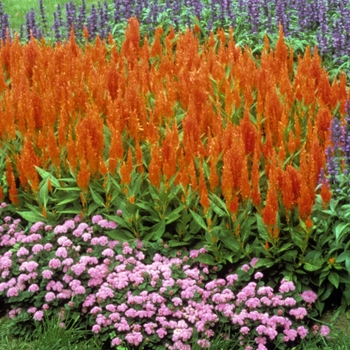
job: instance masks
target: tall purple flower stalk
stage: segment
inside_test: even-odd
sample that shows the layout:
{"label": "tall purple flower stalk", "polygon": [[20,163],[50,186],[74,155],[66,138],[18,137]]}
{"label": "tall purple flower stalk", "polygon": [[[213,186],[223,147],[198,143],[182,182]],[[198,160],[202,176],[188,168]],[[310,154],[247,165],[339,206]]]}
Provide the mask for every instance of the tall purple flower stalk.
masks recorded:
{"label": "tall purple flower stalk", "polygon": [[67,36],[67,40],[68,40],[70,36],[70,32],[73,26],[74,29],[76,22],[76,8],[75,4],[71,1],[65,5],[66,13],[66,20]]}
{"label": "tall purple flower stalk", "polygon": [[252,1],[248,1],[247,7],[248,11],[248,15],[250,19],[252,33],[255,35],[257,35],[259,30],[260,18],[260,4],[259,0],[250,0]]}
{"label": "tall purple flower stalk", "polygon": [[94,4],[93,4],[90,12],[90,16],[88,18],[87,23],[87,27],[89,34],[89,40],[91,40],[96,36],[98,29],[98,16],[97,11]]}
{"label": "tall purple flower stalk", "polygon": [[327,16],[328,10],[328,6],[327,1],[323,0],[319,0],[318,6],[317,19],[320,25],[319,29],[317,33],[317,39],[319,43],[319,47],[321,54],[326,54],[328,51],[329,44],[327,34],[328,36],[328,20]]}
{"label": "tall purple flower stalk", "polygon": [[[6,44],[7,36],[7,29],[9,32],[10,35],[10,28],[9,19],[9,15],[5,13],[2,13],[4,14],[0,17],[1,23],[1,38]],[[9,38],[11,42],[11,34],[9,37]]]}
{"label": "tall purple flower stalk", "polygon": [[54,36],[56,41],[58,42],[62,40],[61,27],[57,12],[54,12],[54,20],[52,28],[54,31]]}
{"label": "tall purple flower stalk", "polygon": [[43,3],[43,0],[38,0],[40,14],[42,26],[43,29],[46,36],[48,33],[48,23],[47,16],[45,11],[45,7]]}
{"label": "tall purple flower stalk", "polygon": [[[339,119],[335,117],[332,121],[330,129],[331,129],[331,140],[333,144],[333,147],[329,146],[326,150],[326,162],[328,174],[330,182],[337,186],[338,182],[337,177],[340,173],[340,169],[343,158],[346,165],[344,172],[345,175],[349,174],[350,160],[350,101],[348,100],[346,105],[347,109],[347,116],[346,120],[347,124],[345,126],[341,126]],[[321,172],[320,181],[322,181],[325,172]]]}
{"label": "tall purple flower stalk", "polygon": [[281,23],[283,27],[284,35],[287,36],[289,35],[289,22],[288,17],[286,14],[287,6],[287,2],[284,0],[277,0],[276,3],[276,13],[277,21],[276,25],[278,26]]}
{"label": "tall purple flower stalk", "polygon": [[26,14],[26,22],[27,38],[28,42],[30,39],[31,32],[34,38],[39,39],[42,37],[42,34],[37,25],[36,18],[36,14],[33,8],[28,12]]}

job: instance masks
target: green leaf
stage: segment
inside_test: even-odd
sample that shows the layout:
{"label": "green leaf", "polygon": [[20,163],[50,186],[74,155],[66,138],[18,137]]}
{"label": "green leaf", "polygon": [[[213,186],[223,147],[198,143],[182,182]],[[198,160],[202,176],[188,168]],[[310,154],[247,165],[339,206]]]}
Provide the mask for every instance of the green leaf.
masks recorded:
{"label": "green leaf", "polygon": [[175,221],[180,218],[179,212],[180,214],[183,209],[183,207],[181,206],[172,211],[170,215],[165,216],[166,224],[169,224]]}
{"label": "green leaf", "polygon": [[256,269],[260,267],[264,267],[268,268],[274,265],[276,263],[273,260],[265,258],[259,258],[258,262],[255,264],[254,268]]}
{"label": "green leaf", "polygon": [[90,193],[94,202],[96,203],[101,207],[105,207],[105,205],[103,199],[98,193],[93,190],[91,184],[89,187]]}
{"label": "green leaf", "polygon": [[168,243],[169,247],[187,246],[188,246],[188,243],[186,242],[182,242],[175,240],[169,240]]}
{"label": "green leaf", "polygon": [[60,183],[59,183],[58,179],[57,179],[50,173],[36,166],[35,167],[36,169],[39,174],[42,178],[43,179],[47,179],[49,178],[53,187],[60,187]]}
{"label": "green leaf", "polygon": [[347,257],[345,261],[345,266],[348,273],[350,274],[350,257]]}
{"label": "green leaf", "polygon": [[205,223],[202,217],[196,213],[191,210],[190,211],[190,212],[196,223],[205,230],[206,230],[207,232],[208,228]]}
{"label": "green leaf", "polygon": [[100,206],[96,203],[94,202],[90,204],[88,210],[88,216],[89,216]]}
{"label": "green leaf", "polygon": [[217,263],[212,255],[206,254],[200,254],[195,260],[206,264],[209,265],[216,265]]}
{"label": "green leaf", "polygon": [[350,258],[350,251],[345,251],[343,252],[336,258],[335,262],[338,263],[344,262],[347,258]]}
{"label": "green leaf", "polygon": [[80,196],[72,193],[70,193],[68,198],[67,198],[63,200],[58,203],[57,202],[57,206],[63,205],[68,203],[75,202],[79,197]]}
{"label": "green leaf", "polygon": [[44,220],[43,219],[43,216],[32,212],[30,211],[26,211],[28,212],[17,212],[20,216],[30,223],[33,223]]}
{"label": "green leaf", "polygon": [[312,260],[309,262],[304,263],[304,270],[312,272],[318,270],[322,267],[323,263],[323,260]]}
{"label": "green leaf", "polygon": [[334,286],[331,284],[327,284],[327,288],[323,294],[319,296],[320,301],[324,301],[327,300],[333,291],[334,290]]}
{"label": "green leaf", "polygon": [[39,197],[42,204],[45,208],[46,208],[48,201],[49,196],[48,195],[48,178],[43,184],[40,189],[39,192]]}
{"label": "green leaf", "polygon": [[339,275],[336,273],[332,271],[331,271],[328,276],[328,278],[329,282],[333,284],[336,289],[338,289],[339,285]]}
{"label": "green leaf", "polygon": [[106,231],[106,234],[110,237],[115,240],[118,240],[122,242],[124,241],[128,241],[135,240],[135,238],[132,233],[126,230],[122,229],[114,229],[116,230],[112,230]]}
{"label": "green leaf", "polygon": [[230,249],[232,252],[236,252],[240,251],[241,247],[239,243],[236,238],[231,238],[223,233],[221,231],[219,234],[219,238],[226,248]]}
{"label": "green leaf", "polygon": [[150,233],[147,234],[143,239],[143,240],[148,241],[154,240],[155,241],[162,237],[164,235],[165,231],[166,224],[164,219],[162,220],[156,224],[150,229]]}
{"label": "green leaf", "polygon": [[270,242],[270,238],[266,227],[262,220],[262,219],[258,214],[254,214],[256,215],[257,225],[258,231],[261,238],[266,241]]}
{"label": "green leaf", "polygon": [[136,205],[136,207],[144,210],[151,214],[152,217],[159,218],[159,215],[157,211],[155,210],[149,205],[142,202],[138,202],[134,205]]}
{"label": "green leaf", "polygon": [[281,256],[280,258],[282,261],[295,262],[295,260],[298,254],[298,251],[296,250],[290,250],[288,251]]}
{"label": "green leaf", "polygon": [[117,215],[109,215],[105,214],[104,216],[108,219],[113,221],[117,223],[120,226],[126,228],[130,227],[129,226],[127,222],[124,218]]}
{"label": "green leaf", "polygon": [[346,234],[349,233],[349,230],[344,231],[349,225],[350,227],[350,223],[341,222],[341,223],[336,226],[335,229],[335,236],[337,241],[339,241],[340,237],[341,237],[343,232]]}

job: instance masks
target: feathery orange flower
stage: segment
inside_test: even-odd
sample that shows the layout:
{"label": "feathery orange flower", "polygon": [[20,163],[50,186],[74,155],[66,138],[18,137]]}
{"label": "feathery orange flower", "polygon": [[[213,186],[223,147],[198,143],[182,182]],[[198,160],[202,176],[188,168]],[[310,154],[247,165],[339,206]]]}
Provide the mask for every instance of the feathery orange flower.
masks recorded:
{"label": "feathery orange flower", "polygon": [[84,192],[86,192],[88,189],[89,184],[90,180],[90,172],[87,166],[85,158],[81,158],[79,162],[79,169],[77,179],[77,184],[80,189]]}
{"label": "feathery orange flower", "polygon": [[324,210],[326,208],[332,197],[332,192],[330,191],[330,187],[328,183],[324,180],[322,182],[321,192],[321,196],[323,203]]}

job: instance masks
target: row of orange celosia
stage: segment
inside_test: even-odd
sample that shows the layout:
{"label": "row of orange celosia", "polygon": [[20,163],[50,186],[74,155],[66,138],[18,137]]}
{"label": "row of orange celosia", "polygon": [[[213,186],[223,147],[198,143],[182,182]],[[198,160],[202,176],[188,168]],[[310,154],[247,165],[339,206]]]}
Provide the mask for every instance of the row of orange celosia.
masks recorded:
{"label": "row of orange celosia", "polygon": [[[119,51],[111,37],[106,45],[97,39],[96,44],[88,44],[82,49],[75,42],[73,33],[70,42],[51,47],[33,40],[29,44],[21,46],[17,40],[1,47],[0,58],[4,73],[0,75],[0,89],[4,106],[0,111],[0,143],[8,146],[6,172],[10,198],[16,205],[17,191],[14,174],[18,174],[21,188],[37,192],[40,177],[33,166],[51,170],[58,178],[66,176],[70,171],[77,175],[78,186],[86,192],[89,182],[107,174],[119,175],[122,183],[129,183],[132,166],[136,165],[139,172],[145,172],[143,161],[145,151],[152,157],[147,167],[150,182],[156,186],[163,180],[166,184],[177,173],[175,183],[198,190],[204,210],[209,208],[208,191],[222,194],[231,213],[235,216],[239,203],[250,199],[259,211],[263,208],[263,221],[272,229],[276,223],[277,196],[280,195],[287,212],[298,206],[301,219],[306,220],[311,213],[319,171],[325,164],[324,152],[330,135],[329,128],[333,112],[338,103],[340,116],[344,119],[347,94],[345,74],[331,85],[316,50],[312,58],[308,49],[303,58],[299,57],[296,69],[293,54],[285,45],[282,30],[275,49],[270,49],[266,39],[261,59],[255,59],[249,49],[242,50],[236,46],[231,31],[228,37],[219,29],[216,42],[213,33],[201,47],[195,32],[188,31],[176,37],[172,29],[165,37],[161,29],[157,29],[154,42],[150,47],[147,38],[140,44],[139,24],[136,19],[130,19],[125,41]],[[262,163],[269,183],[265,207],[262,202],[259,183]],[[195,165],[195,159],[207,163],[210,170],[209,175]],[[124,132],[134,144],[134,152],[121,140]],[[300,166],[293,163],[295,153],[300,150]],[[111,133],[110,143],[106,144],[106,127]]]}

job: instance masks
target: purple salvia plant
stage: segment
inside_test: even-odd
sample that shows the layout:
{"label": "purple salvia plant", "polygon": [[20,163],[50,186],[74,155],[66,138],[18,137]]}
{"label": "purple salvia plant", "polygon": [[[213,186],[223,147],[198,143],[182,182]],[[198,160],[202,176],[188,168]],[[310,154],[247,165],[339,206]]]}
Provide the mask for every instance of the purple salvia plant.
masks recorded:
{"label": "purple salvia plant", "polygon": [[82,4],[83,5],[79,6],[79,14],[78,14],[75,26],[75,34],[78,41],[81,41],[83,37],[82,34],[83,33],[83,29],[87,22],[87,13],[86,4],[85,0],[82,0]]}
{"label": "purple salvia plant", "polygon": [[60,21],[59,21],[57,12],[54,12],[54,20],[52,28],[54,32],[54,36],[56,41],[58,42],[62,40],[61,29]]}
{"label": "purple salvia plant", "polygon": [[333,27],[332,40],[333,38],[333,46],[335,51],[334,58],[336,58],[344,56],[345,52],[346,39],[344,33],[344,27],[341,19],[338,19],[335,23]]}
{"label": "purple salvia plant", "polygon": [[236,25],[236,14],[234,10],[233,3],[234,2],[230,1],[228,3],[227,12],[227,16],[230,23],[230,27],[235,27]]}
{"label": "purple salvia plant", "polygon": [[66,13],[66,24],[67,36],[67,40],[68,40],[70,36],[70,32],[73,26],[74,28],[77,20],[76,15],[76,9],[75,4],[71,1],[65,5]]}
{"label": "purple salvia plant", "polygon": [[115,0],[114,7],[114,23],[116,24],[121,22],[124,17],[123,11],[122,13],[123,8],[122,4],[123,0]]}
{"label": "purple salvia plant", "polygon": [[2,20],[1,33],[1,37],[4,41],[6,44],[7,36],[7,29],[9,32],[9,38],[11,42],[10,28],[9,19],[9,15],[5,13],[2,15],[1,22]]}
{"label": "purple salvia plant", "polygon": [[282,25],[285,37],[289,35],[289,23],[288,18],[286,14],[286,1],[284,0],[277,0],[276,5],[276,22],[277,28],[280,23]]}
{"label": "purple salvia plant", "polygon": [[133,13],[133,1],[131,0],[124,0],[124,12],[125,10],[124,15],[125,19],[128,19],[132,17]]}
{"label": "purple salvia plant", "polygon": [[252,33],[255,35],[257,35],[259,30],[260,18],[260,4],[259,0],[250,0],[247,5],[248,15],[250,19],[251,29]]}
{"label": "purple salvia plant", "polygon": [[93,40],[93,37],[94,39],[96,35],[98,30],[98,16],[97,11],[94,4],[93,3],[90,13],[90,17],[89,15],[87,23],[87,27],[89,34],[89,41]]}
{"label": "purple salvia plant", "polygon": [[273,32],[272,23],[272,18],[271,14],[272,14],[271,6],[270,4],[272,3],[267,0],[263,0],[262,4],[262,12],[264,13],[264,17],[267,18],[267,23],[266,21],[267,28],[267,32],[271,34]]}
{"label": "purple salvia plant", "polygon": [[325,0],[320,0],[318,7],[317,19],[320,25],[317,35],[317,39],[319,43],[319,47],[321,55],[322,54],[326,54],[328,51],[328,44],[329,46],[328,37],[328,17],[327,19],[328,8],[327,1]]}
{"label": "purple salvia plant", "polygon": [[243,8],[247,6],[245,6],[246,1],[244,0],[238,0],[238,12],[241,13],[246,9]]}
{"label": "purple salvia plant", "polygon": [[143,1],[141,0],[136,0],[134,6],[134,16],[138,18],[139,21],[140,19],[140,18],[142,11],[144,7]]}
{"label": "purple salvia plant", "polygon": [[108,25],[109,19],[108,5],[105,1],[102,6],[98,2],[98,11],[100,24],[99,27],[100,28],[99,35],[101,39],[105,39],[108,37],[108,33],[111,31],[111,27]]}
{"label": "purple salvia plant", "polygon": [[197,16],[199,20],[201,20],[203,16],[202,17],[202,12],[204,7],[203,3],[199,0],[192,0],[191,3],[194,10],[194,15],[196,18]]}
{"label": "purple salvia plant", "polygon": [[64,25],[63,17],[62,16],[62,9],[60,4],[58,4],[57,7],[57,12],[56,10],[57,16],[57,18],[59,22],[60,27],[63,27]]}
{"label": "purple salvia plant", "polygon": [[41,37],[41,33],[37,26],[36,19],[36,14],[33,8],[28,12],[26,14],[26,21],[27,39],[29,42],[31,34],[32,32],[33,37],[37,39],[40,39]]}
{"label": "purple salvia plant", "polygon": [[48,28],[47,24],[48,24],[47,16],[45,11],[45,7],[43,3],[43,0],[38,0],[40,14],[42,25],[42,27],[46,36],[48,33]]}

